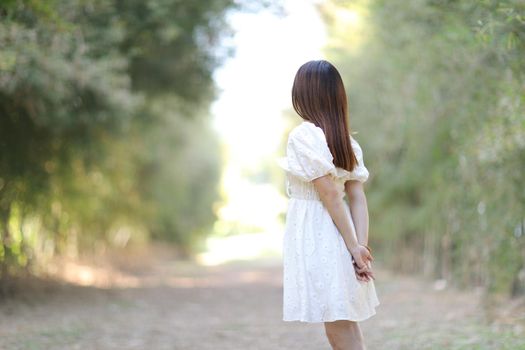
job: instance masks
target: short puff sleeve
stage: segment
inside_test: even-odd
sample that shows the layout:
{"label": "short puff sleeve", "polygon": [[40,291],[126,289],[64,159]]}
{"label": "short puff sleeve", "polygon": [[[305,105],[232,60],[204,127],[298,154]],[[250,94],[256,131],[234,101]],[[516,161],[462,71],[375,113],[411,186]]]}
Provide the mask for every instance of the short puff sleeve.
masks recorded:
{"label": "short puff sleeve", "polygon": [[348,177],[348,180],[357,180],[361,182],[366,182],[369,176],[369,172],[365,165],[364,161],[363,152],[361,147],[357,141],[350,135],[351,140],[352,148],[357,159],[358,163],[352,172],[351,171]]}
{"label": "short puff sleeve", "polygon": [[307,182],[311,181],[327,174],[337,175],[337,171],[333,161],[333,157],[329,149],[324,132],[321,128],[310,122],[304,122],[290,132],[287,147],[287,163],[289,172]]}

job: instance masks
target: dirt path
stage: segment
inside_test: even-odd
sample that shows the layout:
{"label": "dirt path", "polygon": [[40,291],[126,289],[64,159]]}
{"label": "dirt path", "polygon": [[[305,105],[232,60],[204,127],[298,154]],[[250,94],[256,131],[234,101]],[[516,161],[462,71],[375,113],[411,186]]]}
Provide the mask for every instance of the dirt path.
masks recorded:
{"label": "dirt path", "polygon": [[[148,267],[124,269],[119,270],[114,279],[105,274],[104,281],[94,281],[98,288],[55,284],[35,292],[24,292],[13,299],[0,303],[0,349],[257,349],[328,349],[321,324],[286,323],[281,321],[281,269],[279,260],[260,260],[209,267],[168,259],[160,259]],[[436,291],[432,284],[410,277],[397,276],[378,268],[376,285],[381,303],[376,316],[362,323],[369,350],[382,349],[525,349],[524,330],[512,322],[513,326],[503,327],[486,324],[479,303],[479,296],[447,290]]]}

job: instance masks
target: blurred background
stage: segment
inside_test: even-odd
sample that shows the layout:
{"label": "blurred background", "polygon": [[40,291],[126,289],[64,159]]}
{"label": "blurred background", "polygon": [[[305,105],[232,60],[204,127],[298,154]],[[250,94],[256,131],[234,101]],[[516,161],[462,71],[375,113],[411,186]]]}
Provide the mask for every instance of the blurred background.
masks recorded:
{"label": "blurred background", "polygon": [[[60,322],[83,312],[72,307],[61,311],[40,296],[41,314],[56,316],[57,323],[45,329],[26,303],[45,289],[98,305],[102,320],[108,301],[96,299],[101,291],[170,287],[165,299],[152,296],[151,301],[184,303],[187,296],[177,294],[181,290],[213,290],[226,283],[234,294],[254,286],[266,286],[274,299],[258,299],[273,310],[266,323],[280,324],[279,263],[286,208],[285,175],[274,159],[284,154],[288,132],[302,120],[291,110],[290,93],[295,72],[302,63],[312,59],[328,59],[343,75],[349,99],[350,123],[364,151],[365,162],[371,174],[366,186],[370,216],[370,240],[383,281],[378,283],[384,311],[368,329],[382,328],[384,336],[371,336],[373,348],[523,349],[525,314],[525,3],[520,0],[397,0],[311,1],[289,0],[126,0],[1,0],[0,5],[0,296],[0,347],[11,348],[133,348],[199,348],[194,328],[179,328],[176,312],[170,329],[179,329],[178,345],[164,327],[132,337],[116,333],[108,324],[99,329],[92,315],[75,323],[72,330]],[[416,305],[438,305],[437,313],[451,310],[444,318],[432,319],[414,309],[414,323],[398,321],[404,315],[402,294],[417,298],[436,293],[435,298]],[[226,332],[215,319],[209,325],[226,345],[242,332],[247,342],[265,337],[264,333],[250,333],[242,325],[263,325],[238,320]],[[266,339],[274,344],[247,348],[290,348],[285,334]],[[120,293],[116,308],[133,309],[132,295]],[[462,334],[434,326],[442,321],[464,325]],[[321,349],[322,333],[303,345]],[[414,324],[428,325],[414,338]],[[162,317],[152,312],[149,320],[158,325]],[[225,295],[224,308],[237,302]],[[268,335],[292,328],[269,328]],[[206,308],[206,298],[192,303]],[[56,285],[72,288],[58,291]],[[200,313],[198,308],[183,315]]]}

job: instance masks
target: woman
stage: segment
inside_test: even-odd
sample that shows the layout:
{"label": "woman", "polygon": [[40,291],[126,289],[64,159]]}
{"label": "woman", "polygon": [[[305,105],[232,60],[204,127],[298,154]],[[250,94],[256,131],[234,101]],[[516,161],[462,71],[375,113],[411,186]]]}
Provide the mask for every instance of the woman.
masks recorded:
{"label": "woman", "polygon": [[[350,135],[348,123],[348,110],[346,94],[341,77],[336,68],[326,60],[306,62],[297,72],[292,89],[293,108],[304,121],[290,132],[287,145],[286,157],[279,159],[279,163],[287,172],[287,193],[290,198],[286,220],[286,228],[283,240],[283,321],[323,322],[328,340],[333,349],[364,349],[362,334],[357,323],[375,315],[375,307],[379,304],[373,280],[374,276],[371,265],[372,257],[368,245],[368,210],[363,185],[370,175],[364,164],[362,150],[358,142]],[[346,193],[349,204],[343,199]]]}

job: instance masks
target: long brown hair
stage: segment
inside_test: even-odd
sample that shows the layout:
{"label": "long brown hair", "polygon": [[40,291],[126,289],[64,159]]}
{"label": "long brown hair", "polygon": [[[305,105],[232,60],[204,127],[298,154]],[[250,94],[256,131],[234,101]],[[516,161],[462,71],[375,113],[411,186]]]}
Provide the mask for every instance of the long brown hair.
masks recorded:
{"label": "long brown hair", "polygon": [[334,158],[334,166],[352,171],[357,164],[357,160],[351,144],[348,121],[348,104],[344,84],[338,71],[332,64],[325,60],[308,61],[300,67],[295,77],[292,90],[292,101],[295,111],[305,120],[313,123],[324,131],[328,146]]}

